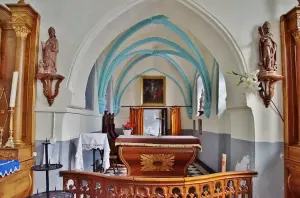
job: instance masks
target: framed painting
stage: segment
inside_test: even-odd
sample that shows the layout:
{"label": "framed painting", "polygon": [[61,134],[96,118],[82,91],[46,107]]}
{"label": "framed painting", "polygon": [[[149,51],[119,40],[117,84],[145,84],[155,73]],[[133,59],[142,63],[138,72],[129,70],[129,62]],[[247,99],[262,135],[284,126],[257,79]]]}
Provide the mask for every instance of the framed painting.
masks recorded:
{"label": "framed painting", "polygon": [[166,80],[165,76],[141,76],[141,104],[144,106],[165,106],[166,102]]}

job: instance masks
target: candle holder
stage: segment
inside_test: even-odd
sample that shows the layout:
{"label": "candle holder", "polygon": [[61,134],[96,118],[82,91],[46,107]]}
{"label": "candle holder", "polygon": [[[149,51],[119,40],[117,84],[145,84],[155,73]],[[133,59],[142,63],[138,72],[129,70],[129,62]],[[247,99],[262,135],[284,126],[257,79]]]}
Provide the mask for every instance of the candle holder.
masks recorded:
{"label": "candle holder", "polygon": [[9,147],[14,148],[13,135],[13,121],[14,109],[12,106],[9,111],[8,111],[10,119],[9,128],[9,135],[10,135],[7,142],[6,143],[4,147],[5,149],[5,147]]}
{"label": "candle holder", "polygon": [[[42,171],[46,172],[46,192],[38,192],[38,190],[37,189],[37,193],[26,198],[52,198],[56,197],[65,198],[73,198],[74,196],[72,193],[63,191],[61,190],[57,191],[55,186],[55,190],[54,191],[50,191],[49,186],[49,171],[54,170],[56,170],[62,168],[63,166],[60,162],[53,164],[50,163],[50,161],[48,151],[48,146],[50,143],[47,139],[46,140],[43,144],[45,152],[45,164],[35,165],[32,168],[33,171]],[[37,155],[35,154],[34,154],[35,156]]]}

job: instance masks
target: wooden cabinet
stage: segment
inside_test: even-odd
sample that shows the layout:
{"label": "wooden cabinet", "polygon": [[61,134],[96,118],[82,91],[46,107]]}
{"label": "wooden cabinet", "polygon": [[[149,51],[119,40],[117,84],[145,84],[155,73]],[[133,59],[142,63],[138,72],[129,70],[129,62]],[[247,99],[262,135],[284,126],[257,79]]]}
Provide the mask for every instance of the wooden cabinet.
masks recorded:
{"label": "wooden cabinet", "polygon": [[284,163],[285,169],[285,197],[290,198],[296,198],[300,197],[300,8],[298,5],[286,14],[282,16],[280,21],[281,25],[281,39],[282,59],[282,63],[284,79],[283,83],[284,99],[284,115],[285,119],[284,128],[284,141],[285,159]]}

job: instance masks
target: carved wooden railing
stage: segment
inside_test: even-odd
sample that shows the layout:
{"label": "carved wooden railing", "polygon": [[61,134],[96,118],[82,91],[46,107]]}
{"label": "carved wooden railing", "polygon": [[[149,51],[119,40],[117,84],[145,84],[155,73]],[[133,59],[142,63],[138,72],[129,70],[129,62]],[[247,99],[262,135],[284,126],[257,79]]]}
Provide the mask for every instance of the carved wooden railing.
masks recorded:
{"label": "carved wooden railing", "polygon": [[63,177],[63,189],[74,194],[76,198],[156,198],[234,198],[252,198],[252,178],[258,175],[256,172],[247,171],[243,172],[232,172],[218,173],[194,177],[170,178],[152,178],[123,176],[108,176],[98,173],[71,171],[61,171],[59,175]]}

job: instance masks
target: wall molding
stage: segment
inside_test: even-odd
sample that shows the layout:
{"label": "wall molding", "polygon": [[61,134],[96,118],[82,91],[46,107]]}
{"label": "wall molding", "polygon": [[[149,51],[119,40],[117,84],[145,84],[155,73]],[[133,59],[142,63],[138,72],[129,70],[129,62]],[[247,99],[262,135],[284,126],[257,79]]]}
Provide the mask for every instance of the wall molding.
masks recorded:
{"label": "wall molding", "polygon": [[34,112],[39,113],[61,113],[76,114],[88,116],[99,117],[100,117],[104,116],[96,111],[93,111],[84,109],[80,109],[66,108],[39,108],[34,110],[36,111]]}

